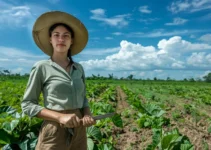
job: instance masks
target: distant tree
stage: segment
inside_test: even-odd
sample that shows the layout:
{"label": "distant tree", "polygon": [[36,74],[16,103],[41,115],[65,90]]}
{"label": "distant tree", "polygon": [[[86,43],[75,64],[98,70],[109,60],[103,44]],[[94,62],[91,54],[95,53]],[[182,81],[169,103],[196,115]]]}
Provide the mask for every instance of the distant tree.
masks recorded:
{"label": "distant tree", "polygon": [[8,70],[3,70],[4,73],[9,75],[10,73],[10,71]]}
{"label": "distant tree", "polygon": [[132,80],[134,76],[134,74],[133,76],[132,74],[128,76],[127,79]]}
{"label": "distant tree", "polygon": [[196,79],[197,82],[201,82],[203,80],[199,77],[197,78]]}
{"label": "distant tree", "polygon": [[124,80],[124,77],[121,77],[120,80]]}
{"label": "distant tree", "polygon": [[166,80],[169,81],[172,79],[169,77],[168,76]]}
{"label": "distant tree", "polygon": [[205,76],[202,78],[207,82],[211,82],[211,72],[209,73]]}
{"label": "distant tree", "polygon": [[191,82],[195,82],[195,80],[192,76],[192,78],[189,78],[190,83]]}
{"label": "distant tree", "polygon": [[113,79],[114,77],[113,78],[113,73],[111,74],[107,74],[109,75],[109,79]]}
{"label": "distant tree", "polygon": [[157,79],[158,78],[154,77],[154,81],[157,81]]}
{"label": "distant tree", "polygon": [[187,78],[184,78],[183,81],[188,81]]}

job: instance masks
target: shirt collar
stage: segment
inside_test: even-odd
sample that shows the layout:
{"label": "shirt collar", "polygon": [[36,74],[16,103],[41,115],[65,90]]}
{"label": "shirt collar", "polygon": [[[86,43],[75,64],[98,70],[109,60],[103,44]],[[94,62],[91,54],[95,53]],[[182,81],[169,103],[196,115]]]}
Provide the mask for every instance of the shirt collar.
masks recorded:
{"label": "shirt collar", "polygon": [[[55,61],[54,63],[50,57],[49,59],[50,65],[55,66],[59,65],[55,63]],[[72,65],[73,69],[77,69],[78,71],[78,67],[74,61]]]}

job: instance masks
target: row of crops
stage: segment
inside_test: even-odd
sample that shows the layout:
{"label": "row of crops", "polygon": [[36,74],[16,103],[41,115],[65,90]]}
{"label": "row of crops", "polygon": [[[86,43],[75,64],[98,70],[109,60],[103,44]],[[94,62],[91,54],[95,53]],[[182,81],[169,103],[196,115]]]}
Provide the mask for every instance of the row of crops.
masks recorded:
{"label": "row of crops", "polygon": [[[30,149],[34,149],[36,144],[40,126],[41,126],[42,120],[37,118],[30,118],[21,112],[20,103],[25,89],[26,83],[25,81],[16,81],[18,82],[10,81],[1,81],[0,88],[0,147],[4,150],[9,150],[14,149],[16,150],[21,149],[26,150]],[[97,121],[96,125],[91,127],[87,128],[88,146],[90,150],[93,149],[105,150],[106,149],[113,149],[114,145],[112,138],[112,134],[110,129],[114,126],[123,127],[122,121],[119,115],[117,114],[110,119],[106,119]],[[115,87],[112,87],[107,84],[87,84],[87,97],[90,101],[90,105],[93,115],[106,114],[104,113],[115,112],[116,103],[115,100],[115,96],[116,92]],[[43,98],[41,94],[40,99],[40,104],[43,105]]]}
{"label": "row of crops", "polygon": [[[170,84],[150,84],[142,83],[142,85],[125,84],[107,83],[102,83],[94,81],[90,81],[86,83],[87,91],[87,96],[93,115],[103,114],[117,111],[117,95],[116,87],[124,84],[121,88],[127,95],[126,101],[131,106],[113,117],[97,121],[96,125],[91,127],[87,128],[87,137],[89,150],[111,150],[115,149],[116,141],[114,134],[114,125],[118,128],[123,128],[127,124],[127,118],[132,118],[140,130],[148,129],[152,129],[152,136],[150,136],[151,143],[146,146],[146,150],[165,149],[170,149],[175,150],[179,149],[186,150],[191,150],[195,148],[186,135],[180,133],[178,128],[171,128],[172,124],[171,119],[165,116],[167,107],[163,102],[166,98],[168,101],[168,97],[163,98],[162,95],[170,95],[186,99],[197,104],[211,105],[211,98],[209,92],[211,90],[209,86],[199,86],[199,87],[190,85]],[[41,126],[42,120],[37,118],[30,118],[21,112],[20,104],[26,85],[26,80],[9,80],[1,81],[0,79],[0,148],[4,150],[18,149],[29,150],[34,149],[36,144],[40,126]],[[188,104],[183,107],[188,112],[193,111],[193,106]],[[39,101],[42,106],[43,104],[43,98],[41,94]],[[143,95],[142,100],[139,96],[140,92]],[[136,111],[132,116],[130,110]]]}
{"label": "row of crops", "polygon": [[138,112],[136,116],[133,116],[137,123],[140,128],[148,128],[152,129],[153,134],[152,139],[152,143],[147,146],[145,150],[153,150],[158,148],[163,150],[166,149],[171,150],[169,149],[180,150],[188,150],[193,149],[193,146],[189,140],[187,136],[183,135],[179,132],[177,128],[174,129],[169,131],[166,130],[170,124],[170,119],[163,116],[165,112],[158,104],[150,102],[142,103],[141,103],[140,99],[137,95],[137,94],[128,89],[126,86],[122,86],[122,88],[127,95],[128,96],[127,100],[130,105]]}

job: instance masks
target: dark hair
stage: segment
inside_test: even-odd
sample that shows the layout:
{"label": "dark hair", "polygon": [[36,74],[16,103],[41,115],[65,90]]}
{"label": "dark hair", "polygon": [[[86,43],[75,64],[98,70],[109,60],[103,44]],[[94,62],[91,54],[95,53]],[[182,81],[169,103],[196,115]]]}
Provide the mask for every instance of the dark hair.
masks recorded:
{"label": "dark hair", "polygon": [[[59,26],[63,26],[64,27],[70,32],[71,36],[71,38],[74,38],[74,33],[71,27],[63,23],[57,23],[53,25],[49,28],[49,37],[53,36],[52,35],[53,30],[57,27]],[[73,63],[73,60],[71,56],[71,51],[70,47],[67,54],[67,58],[68,57],[70,61],[68,65],[67,66],[67,67]]]}

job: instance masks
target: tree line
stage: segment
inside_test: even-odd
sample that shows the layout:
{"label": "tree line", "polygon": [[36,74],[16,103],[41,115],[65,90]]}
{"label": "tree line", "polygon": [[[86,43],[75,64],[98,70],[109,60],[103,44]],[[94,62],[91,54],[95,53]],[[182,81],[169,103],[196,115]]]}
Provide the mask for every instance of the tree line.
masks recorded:
{"label": "tree line", "polygon": [[[169,77],[168,77],[165,79],[160,79],[156,77],[152,78],[154,79],[146,78],[148,79],[143,79],[139,78],[141,79],[134,78],[134,76],[135,75],[131,74],[126,77],[121,77],[119,78],[114,76],[113,73],[112,74],[108,74],[108,77],[102,76],[100,74],[96,75],[92,74],[92,76],[89,76],[85,78],[88,80],[146,80],[163,81],[176,81],[176,80]],[[0,70],[0,77],[3,78],[15,78],[15,79],[19,78],[23,79],[24,78],[28,78],[29,76],[29,74],[20,75],[20,73],[16,73],[14,74],[10,72],[11,71],[4,69],[6,70]],[[192,78],[184,78],[183,81],[195,82],[199,81],[198,82],[206,81],[204,82],[211,82],[211,72],[207,74],[208,75],[203,76],[203,79],[199,78],[196,79]]]}

